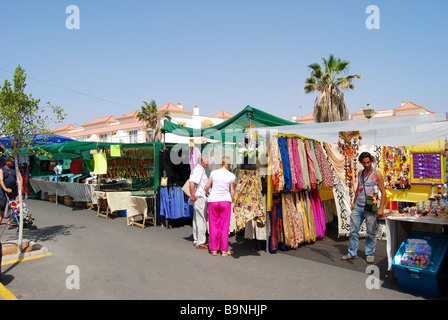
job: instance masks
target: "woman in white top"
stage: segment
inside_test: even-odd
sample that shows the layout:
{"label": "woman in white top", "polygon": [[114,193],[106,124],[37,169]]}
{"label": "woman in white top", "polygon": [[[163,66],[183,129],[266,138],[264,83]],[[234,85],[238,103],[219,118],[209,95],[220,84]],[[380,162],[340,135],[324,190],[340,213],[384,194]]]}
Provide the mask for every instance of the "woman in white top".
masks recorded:
{"label": "woman in white top", "polygon": [[212,171],[205,187],[206,194],[209,194],[208,199],[209,229],[209,249],[212,255],[216,255],[219,249],[224,258],[232,253],[228,249],[228,244],[229,228],[231,212],[231,207],[235,190],[235,175],[228,170],[230,166],[230,157],[223,157],[220,169]]}

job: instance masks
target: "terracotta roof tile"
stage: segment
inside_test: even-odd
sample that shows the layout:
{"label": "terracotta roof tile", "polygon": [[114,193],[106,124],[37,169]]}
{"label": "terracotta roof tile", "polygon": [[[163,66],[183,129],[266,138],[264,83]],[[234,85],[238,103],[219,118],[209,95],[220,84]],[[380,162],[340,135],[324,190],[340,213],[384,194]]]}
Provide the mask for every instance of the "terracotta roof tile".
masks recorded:
{"label": "terracotta roof tile", "polygon": [[174,105],[170,103],[168,103],[158,108],[159,113],[160,112],[163,112],[168,111],[172,113],[179,113],[190,114],[193,112],[185,110]]}

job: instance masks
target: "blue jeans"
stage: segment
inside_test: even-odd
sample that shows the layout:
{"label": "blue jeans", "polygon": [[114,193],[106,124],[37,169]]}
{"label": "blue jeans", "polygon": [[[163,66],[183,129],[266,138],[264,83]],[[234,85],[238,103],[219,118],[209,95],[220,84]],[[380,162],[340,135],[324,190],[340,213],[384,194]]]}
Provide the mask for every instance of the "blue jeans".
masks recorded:
{"label": "blue jeans", "polygon": [[364,210],[364,206],[357,205],[356,203],[353,211],[352,211],[350,219],[350,244],[348,250],[349,256],[353,258],[357,256],[357,254],[359,243],[359,231],[362,223],[365,218],[366,224],[366,229],[367,237],[365,243],[365,257],[374,257],[374,253],[376,248],[376,239],[377,217],[377,213],[367,212]]}

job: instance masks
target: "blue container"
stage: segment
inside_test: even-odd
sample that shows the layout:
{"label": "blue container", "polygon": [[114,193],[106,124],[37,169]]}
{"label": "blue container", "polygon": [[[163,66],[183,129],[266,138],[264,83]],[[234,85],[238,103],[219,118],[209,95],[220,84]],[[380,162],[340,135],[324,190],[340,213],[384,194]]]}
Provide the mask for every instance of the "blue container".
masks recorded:
{"label": "blue container", "polygon": [[121,210],[117,211],[119,217],[126,217],[127,215],[127,210]]}
{"label": "blue container", "polygon": [[[446,235],[423,232],[415,231],[410,231],[401,245],[392,262],[394,268],[396,273],[399,285],[402,290],[421,294],[434,297],[440,297],[443,291],[448,273],[448,259],[446,259],[446,253],[448,249],[448,236]],[[411,267],[400,263],[402,257],[406,250],[406,244],[408,239],[426,239],[431,247],[431,258],[426,268],[416,267]]]}

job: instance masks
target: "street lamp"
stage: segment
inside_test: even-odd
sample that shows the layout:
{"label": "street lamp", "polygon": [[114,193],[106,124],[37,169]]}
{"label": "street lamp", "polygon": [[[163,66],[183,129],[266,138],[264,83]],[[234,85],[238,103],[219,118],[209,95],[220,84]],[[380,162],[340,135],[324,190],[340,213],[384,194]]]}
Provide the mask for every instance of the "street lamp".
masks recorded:
{"label": "street lamp", "polygon": [[368,106],[363,109],[364,116],[368,119],[372,118],[375,112],[375,110],[369,106],[369,104],[366,105]]}

